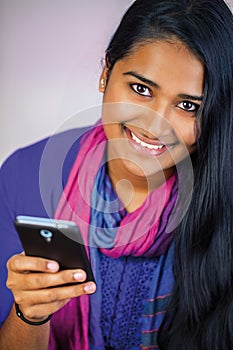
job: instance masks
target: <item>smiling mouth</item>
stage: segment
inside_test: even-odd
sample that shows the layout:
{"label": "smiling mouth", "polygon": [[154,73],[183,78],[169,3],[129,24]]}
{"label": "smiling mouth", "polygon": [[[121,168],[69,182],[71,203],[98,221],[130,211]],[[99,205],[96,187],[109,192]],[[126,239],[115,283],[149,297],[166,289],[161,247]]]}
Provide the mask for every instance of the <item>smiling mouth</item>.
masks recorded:
{"label": "smiling mouth", "polygon": [[167,146],[163,145],[165,144],[158,145],[154,145],[150,143],[147,143],[141,140],[131,131],[130,131],[132,139],[137,143],[146,148],[147,148],[151,150],[159,150]]}
{"label": "smiling mouth", "polygon": [[165,152],[170,147],[174,146],[174,143],[170,144],[165,144],[160,141],[160,140],[156,139],[152,139],[142,135],[136,132],[134,132],[124,125],[124,129],[132,147],[137,151],[155,156],[158,156]]}

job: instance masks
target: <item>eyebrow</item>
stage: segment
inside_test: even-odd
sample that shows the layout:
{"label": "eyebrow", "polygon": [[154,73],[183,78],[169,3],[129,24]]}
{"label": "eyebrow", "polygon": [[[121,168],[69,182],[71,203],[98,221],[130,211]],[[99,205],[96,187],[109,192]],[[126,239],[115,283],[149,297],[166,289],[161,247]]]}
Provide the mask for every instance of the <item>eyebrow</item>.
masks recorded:
{"label": "eyebrow", "polygon": [[138,79],[147,84],[156,88],[160,88],[158,84],[148,79],[141,75],[140,75],[137,73],[133,71],[129,71],[122,74],[125,75],[129,75],[134,77]]}
{"label": "eyebrow", "polygon": [[[138,79],[144,83],[149,85],[158,89],[160,89],[160,86],[156,83],[149,79],[133,71],[129,71],[122,74],[125,75],[129,75],[134,77]],[[179,94],[178,97],[184,99],[190,100],[201,101],[203,100],[203,96],[199,96],[186,94]]]}

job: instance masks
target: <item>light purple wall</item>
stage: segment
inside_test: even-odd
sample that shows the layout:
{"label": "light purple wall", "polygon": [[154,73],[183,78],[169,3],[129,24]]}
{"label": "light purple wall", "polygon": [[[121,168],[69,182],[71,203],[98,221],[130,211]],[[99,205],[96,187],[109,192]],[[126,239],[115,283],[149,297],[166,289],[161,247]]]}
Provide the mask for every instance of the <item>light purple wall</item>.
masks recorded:
{"label": "light purple wall", "polygon": [[[0,0],[0,126],[0,163],[14,150],[59,130],[78,125],[88,124],[98,118],[99,109],[92,106],[100,105],[102,97],[98,91],[98,81],[101,70],[101,60],[104,56],[105,48],[123,13],[133,1],[129,0]],[[229,5],[233,8],[233,0],[228,0]]]}
{"label": "light purple wall", "polygon": [[60,127],[68,128],[67,123],[71,116],[76,115],[75,123],[79,125],[88,124],[98,118],[98,110],[92,109],[91,113],[80,113],[80,111],[89,109],[93,106],[101,104],[101,96],[98,90],[98,80],[102,69],[101,62],[107,44],[120,19],[124,12],[132,2],[131,0],[10,0],[0,0],[0,122],[0,163],[15,149],[55,132]]}

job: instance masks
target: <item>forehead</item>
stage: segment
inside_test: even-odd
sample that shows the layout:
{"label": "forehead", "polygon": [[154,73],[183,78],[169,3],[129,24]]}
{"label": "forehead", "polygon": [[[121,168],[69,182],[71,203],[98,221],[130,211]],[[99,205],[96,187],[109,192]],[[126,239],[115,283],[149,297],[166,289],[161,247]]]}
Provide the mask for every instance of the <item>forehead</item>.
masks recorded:
{"label": "forehead", "polygon": [[169,85],[172,87],[175,86],[179,89],[192,89],[199,93],[203,91],[204,71],[204,66],[200,59],[189,49],[185,45],[178,41],[168,41],[161,40],[139,45],[127,56],[116,63],[117,69],[119,73],[128,70],[134,70],[141,74],[147,78],[152,80],[162,87]]}

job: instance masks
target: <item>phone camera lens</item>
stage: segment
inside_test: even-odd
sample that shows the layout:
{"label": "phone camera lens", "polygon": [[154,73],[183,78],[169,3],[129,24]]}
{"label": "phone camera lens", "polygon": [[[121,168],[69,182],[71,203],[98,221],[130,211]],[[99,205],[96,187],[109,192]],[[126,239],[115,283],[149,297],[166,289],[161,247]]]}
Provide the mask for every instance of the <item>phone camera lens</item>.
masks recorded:
{"label": "phone camera lens", "polygon": [[46,242],[51,242],[51,241],[53,234],[51,231],[45,229],[41,229],[43,230],[40,230],[40,235],[44,238]]}

